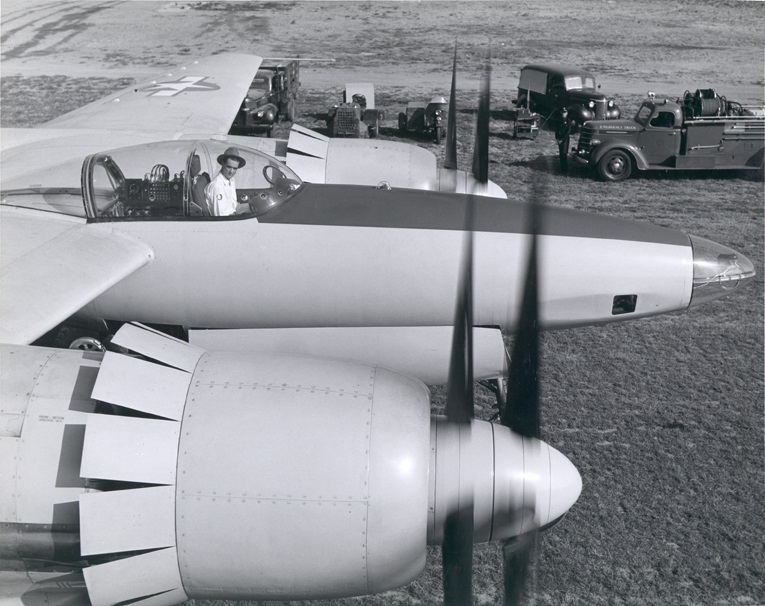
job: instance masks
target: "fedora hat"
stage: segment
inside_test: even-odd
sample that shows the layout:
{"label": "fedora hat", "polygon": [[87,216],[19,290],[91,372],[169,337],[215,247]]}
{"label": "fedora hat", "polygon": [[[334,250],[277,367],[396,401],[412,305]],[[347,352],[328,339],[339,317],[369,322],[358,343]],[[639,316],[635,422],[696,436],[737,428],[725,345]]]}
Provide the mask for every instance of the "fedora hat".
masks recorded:
{"label": "fedora hat", "polygon": [[246,160],[240,156],[237,148],[233,147],[228,147],[224,153],[218,156],[217,161],[222,166],[227,158],[232,158],[237,160],[239,164],[238,167],[241,168],[246,164]]}

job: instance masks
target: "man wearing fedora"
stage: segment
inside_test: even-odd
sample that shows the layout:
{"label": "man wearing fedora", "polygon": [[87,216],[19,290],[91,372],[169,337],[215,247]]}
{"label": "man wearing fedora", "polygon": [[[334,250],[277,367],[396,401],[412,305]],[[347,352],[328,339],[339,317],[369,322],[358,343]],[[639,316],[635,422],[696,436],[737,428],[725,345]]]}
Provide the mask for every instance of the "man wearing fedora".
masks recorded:
{"label": "man wearing fedora", "polygon": [[218,156],[217,160],[221,167],[219,172],[205,188],[205,199],[211,216],[227,216],[251,212],[249,204],[241,204],[237,202],[237,196],[234,178],[237,170],[246,164],[245,159],[240,156],[237,148],[229,147],[224,153]]}

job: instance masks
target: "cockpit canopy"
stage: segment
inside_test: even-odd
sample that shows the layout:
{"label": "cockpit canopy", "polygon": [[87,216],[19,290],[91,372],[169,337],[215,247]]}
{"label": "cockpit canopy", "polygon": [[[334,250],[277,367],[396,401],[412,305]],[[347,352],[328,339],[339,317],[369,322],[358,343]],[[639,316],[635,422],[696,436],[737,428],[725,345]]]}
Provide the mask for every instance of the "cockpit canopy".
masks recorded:
{"label": "cockpit canopy", "polygon": [[[216,159],[225,152],[230,143],[218,141],[186,141],[180,140],[127,147],[94,154],[86,158],[82,166],[82,191],[86,215],[90,220],[137,219],[177,219],[187,217],[214,217],[205,199],[204,189],[221,169]],[[239,152],[246,162],[236,173],[234,180],[238,204],[249,204],[249,216],[258,216],[289,199],[302,185],[300,178],[291,170],[270,156],[255,150],[239,147]]]}

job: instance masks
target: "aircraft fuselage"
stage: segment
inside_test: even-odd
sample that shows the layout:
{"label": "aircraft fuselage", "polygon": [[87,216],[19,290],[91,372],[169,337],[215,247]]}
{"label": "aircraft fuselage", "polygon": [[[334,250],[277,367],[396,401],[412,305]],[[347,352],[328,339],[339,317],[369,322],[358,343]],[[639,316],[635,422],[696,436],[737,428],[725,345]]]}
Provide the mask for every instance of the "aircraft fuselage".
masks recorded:
{"label": "aircraft fuselage", "polygon": [[[179,220],[116,220],[90,224],[94,230],[111,229],[137,238],[153,247],[155,260],[92,301],[82,314],[112,320],[130,320],[208,328],[450,325],[453,319],[468,197],[410,190],[378,190],[370,187],[315,185],[306,184],[292,199],[258,217],[190,218]],[[689,237],[680,232],[646,224],[548,206],[544,209],[539,242],[541,323],[545,328],[562,328],[658,314],[686,308],[690,303],[693,279],[693,252]],[[487,198],[475,199],[474,246],[474,324],[512,328],[517,318],[528,245],[528,205]]]}

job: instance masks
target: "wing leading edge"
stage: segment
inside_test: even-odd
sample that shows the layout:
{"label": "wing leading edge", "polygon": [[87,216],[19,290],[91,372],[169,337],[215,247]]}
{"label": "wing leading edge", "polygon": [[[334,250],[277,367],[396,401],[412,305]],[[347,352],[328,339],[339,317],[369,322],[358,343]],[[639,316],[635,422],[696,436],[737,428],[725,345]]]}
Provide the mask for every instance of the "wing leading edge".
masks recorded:
{"label": "wing leading edge", "polygon": [[133,238],[113,232],[109,226],[93,226],[80,219],[13,208],[3,208],[0,259],[0,342],[12,344],[29,344],[62,322],[105,291],[150,261],[154,255],[153,250],[146,244]]}
{"label": "wing leading edge", "polygon": [[169,71],[161,76],[137,84],[45,123],[42,128],[93,129],[161,134],[163,138],[173,138],[184,133],[227,133],[262,61],[260,57],[245,54],[221,53]]}

